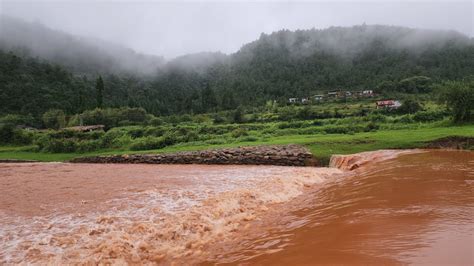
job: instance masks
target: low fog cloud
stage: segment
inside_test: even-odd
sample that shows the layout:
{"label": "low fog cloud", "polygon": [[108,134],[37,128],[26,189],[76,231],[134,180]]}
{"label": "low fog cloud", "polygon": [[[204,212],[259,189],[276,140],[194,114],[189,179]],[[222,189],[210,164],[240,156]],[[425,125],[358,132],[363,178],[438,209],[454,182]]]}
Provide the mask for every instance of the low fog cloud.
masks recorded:
{"label": "low fog cloud", "polygon": [[30,21],[40,22],[46,26],[73,34],[103,39],[124,45],[140,52],[164,56],[170,58],[186,54],[207,51],[220,51],[226,53],[236,52],[242,45],[258,38],[262,32],[269,33],[282,29],[297,30],[297,29],[324,28],[331,26],[350,26],[362,23],[396,25],[427,29],[436,29],[455,30],[472,37],[473,33],[473,1],[459,2],[431,2],[427,1],[417,2],[406,1],[400,2],[264,2],[253,3],[249,2],[160,2],[156,1],[140,2],[127,2],[107,1],[103,2],[81,1],[6,1],[0,0],[0,10],[1,14],[17,17]]}

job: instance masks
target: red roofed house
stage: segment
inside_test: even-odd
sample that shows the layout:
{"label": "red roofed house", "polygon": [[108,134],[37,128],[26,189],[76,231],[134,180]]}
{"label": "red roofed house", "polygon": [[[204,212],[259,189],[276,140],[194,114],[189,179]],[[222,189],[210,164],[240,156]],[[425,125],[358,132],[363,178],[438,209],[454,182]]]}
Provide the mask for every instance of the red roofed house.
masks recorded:
{"label": "red roofed house", "polygon": [[377,109],[384,108],[396,109],[400,107],[401,105],[402,104],[398,101],[394,100],[384,100],[380,101],[377,101],[376,103],[376,107]]}

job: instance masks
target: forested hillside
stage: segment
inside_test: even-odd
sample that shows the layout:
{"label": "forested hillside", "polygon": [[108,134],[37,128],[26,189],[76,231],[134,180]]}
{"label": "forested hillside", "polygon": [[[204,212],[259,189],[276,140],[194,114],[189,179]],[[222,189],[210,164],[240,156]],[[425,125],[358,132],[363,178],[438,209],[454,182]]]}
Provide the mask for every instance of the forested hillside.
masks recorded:
{"label": "forested hillside", "polygon": [[277,96],[302,96],[319,89],[333,89],[337,88],[348,89],[378,88],[382,82],[396,82],[412,76],[427,76],[435,80],[462,78],[472,73],[474,66],[474,43],[466,37],[453,32],[418,30],[405,28],[384,26],[357,26],[349,28],[334,27],[325,30],[289,31],[284,30],[268,35],[262,35],[260,39],[243,47],[234,57],[234,75],[238,76],[244,87],[258,88],[262,93]]}
{"label": "forested hillside", "polygon": [[[70,114],[97,107],[97,97],[95,87],[97,75],[102,75],[104,80],[104,107],[128,106],[145,108],[150,114],[161,115],[184,113],[199,113],[232,109],[238,106],[260,106],[270,99],[283,103],[290,97],[301,97],[327,90],[338,89],[350,90],[371,89],[381,93],[403,92],[408,93],[430,93],[432,84],[445,80],[459,80],[474,74],[474,40],[455,32],[419,30],[392,26],[367,26],[363,25],[348,28],[336,27],[323,30],[280,31],[268,35],[263,33],[258,40],[245,45],[236,53],[229,55],[218,53],[206,53],[184,56],[168,62],[152,75],[144,77],[131,71],[115,72],[116,63],[104,61],[98,63],[94,58],[101,59],[102,51],[97,50],[89,56],[71,57],[61,60],[70,47],[66,47],[52,57],[43,57],[32,51],[21,53],[18,45],[16,49],[11,49],[14,39],[7,39],[11,46],[2,46],[4,51],[0,53],[0,112],[30,114],[37,116],[52,108],[61,109]],[[84,69],[99,63],[97,68],[84,75]]]}

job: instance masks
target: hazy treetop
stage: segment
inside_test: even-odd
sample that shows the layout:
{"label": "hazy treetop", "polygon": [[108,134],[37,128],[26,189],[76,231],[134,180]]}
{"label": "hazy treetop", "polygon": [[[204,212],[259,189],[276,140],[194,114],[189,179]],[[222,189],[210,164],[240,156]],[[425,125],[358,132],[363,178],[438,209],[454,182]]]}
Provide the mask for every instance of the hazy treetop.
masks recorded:
{"label": "hazy treetop", "polygon": [[42,1],[0,0],[0,14],[17,17],[30,21],[38,21],[49,27],[73,34],[102,39],[120,44],[141,52],[163,56],[169,58],[191,53],[211,51],[229,53],[235,52],[244,44],[258,39],[262,32],[269,33],[283,29],[295,30],[299,29],[324,28],[332,26],[350,26],[358,24],[381,24],[405,26],[416,28],[455,30],[472,37],[474,34],[473,29],[474,5],[472,1],[457,2],[447,1],[383,1],[361,2],[357,1],[307,2],[283,2],[277,1],[253,2],[208,2],[190,1],[164,2],[151,0],[136,2],[130,1],[103,1],[97,2],[86,0]]}

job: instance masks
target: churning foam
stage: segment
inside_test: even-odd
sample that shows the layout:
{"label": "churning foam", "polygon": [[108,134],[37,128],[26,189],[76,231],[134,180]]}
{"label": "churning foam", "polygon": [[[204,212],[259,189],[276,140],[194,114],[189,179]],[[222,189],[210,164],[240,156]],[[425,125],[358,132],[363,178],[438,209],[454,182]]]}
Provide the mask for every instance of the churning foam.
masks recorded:
{"label": "churning foam", "polygon": [[346,155],[335,155],[331,156],[330,162],[329,166],[345,170],[354,170],[362,166],[367,165],[372,165],[376,162],[392,159],[404,154],[416,153],[423,152],[420,150],[379,150],[375,151],[372,151]]}
{"label": "churning foam", "polygon": [[[103,202],[87,211],[74,211],[75,205],[79,204],[83,207],[92,204],[85,200],[62,209],[52,210],[47,214],[30,217],[4,212],[0,213],[0,263],[50,263],[54,264],[75,263],[150,263],[174,261],[184,259],[188,262],[204,258],[211,252],[205,247],[237,237],[240,230],[244,230],[270,208],[272,204],[285,202],[303,193],[305,187],[321,183],[342,173],[340,169],[332,168],[257,166],[198,166],[192,165],[168,167],[157,165],[148,167],[147,174],[154,174],[157,182],[165,184],[158,187],[125,190],[123,194]],[[144,177],[144,173],[139,173],[141,165],[127,166],[105,165],[93,166],[64,164],[71,172],[63,172],[64,176],[82,172],[80,167],[135,167],[136,176],[131,183],[123,185],[138,185]],[[166,185],[167,177],[171,171],[179,171],[173,178],[181,182]],[[49,165],[45,164],[34,164],[46,171]],[[94,186],[89,177],[88,186]],[[58,207],[62,202],[54,202]],[[47,208],[54,208],[54,204]]]}

